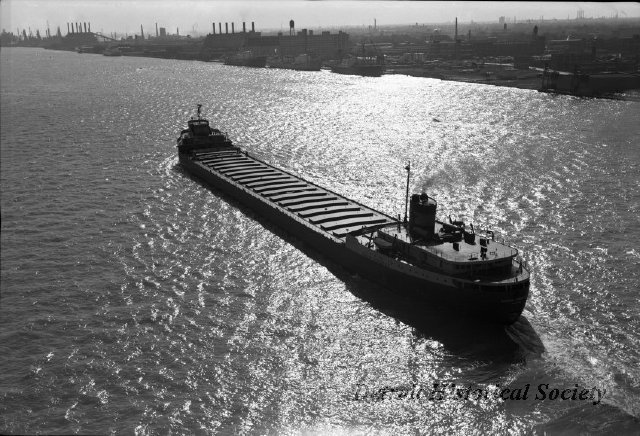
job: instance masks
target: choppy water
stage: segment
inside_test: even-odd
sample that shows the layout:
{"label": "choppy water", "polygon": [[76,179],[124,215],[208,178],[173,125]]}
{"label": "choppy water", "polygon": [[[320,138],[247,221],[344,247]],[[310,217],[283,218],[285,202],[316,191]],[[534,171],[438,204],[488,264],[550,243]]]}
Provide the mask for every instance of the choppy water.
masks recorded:
{"label": "choppy water", "polygon": [[[531,91],[398,76],[375,78],[230,67],[212,63],[101,56],[28,49],[1,50],[1,176],[0,429],[2,433],[134,433],[309,434],[630,433],[640,429],[640,247],[640,103],[552,96]],[[409,309],[362,277],[354,276],[304,247],[233,201],[212,191],[182,172],[176,161],[175,138],[197,103],[203,103],[207,116],[244,147],[268,161],[388,213],[397,214],[403,209],[404,165],[411,158],[413,191],[426,190],[438,199],[441,217],[449,214],[498,231],[523,252],[533,271],[530,299],[521,320],[506,330],[467,325],[456,317]],[[462,400],[447,393],[442,400],[401,398],[394,392],[381,401],[361,394],[386,387],[433,389],[433,383],[449,383],[486,391],[532,387],[526,400],[487,398]],[[590,400],[534,399],[541,384],[551,389],[607,390],[599,405]]]}

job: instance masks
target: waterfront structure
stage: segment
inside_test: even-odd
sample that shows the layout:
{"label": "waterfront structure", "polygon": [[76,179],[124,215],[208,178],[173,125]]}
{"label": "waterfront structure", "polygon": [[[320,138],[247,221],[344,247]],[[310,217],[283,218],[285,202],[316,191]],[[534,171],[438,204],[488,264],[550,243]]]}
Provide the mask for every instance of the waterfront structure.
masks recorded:
{"label": "waterfront structure", "polygon": [[632,89],[640,89],[640,73],[628,74],[630,73],[619,73],[587,74],[576,69],[573,73],[562,72],[545,69],[543,73],[541,91],[554,93],[575,95],[585,97],[592,97],[605,96]]}
{"label": "waterfront structure", "polygon": [[306,53],[312,54],[322,59],[338,59],[344,56],[349,50],[351,46],[348,33],[340,32],[332,34],[326,30],[319,34],[315,34],[312,30],[303,29],[295,35],[279,35],[278,48],[279,54],[283,56],[295,56]]}
{"label": "waterfront structure", "polygon": [[276,35],[263,35],[259,32],[255,32],[252,25],[252,31],[234,32],[232,27],[232,33],[216,33],[207,35],[203,43],[202,49],[203,57],[215,58],[231,52],[250,50],[256,55],[267,56],[277,55],[282,56],[297,56],[303,54],[309,54],[322,59],[338,59],[347,53],[350,47],[349,35],[341,31],[335,34],[326,31],[316,35],[310,30],[304,29],[296,34],[284,35],[280,33]]}

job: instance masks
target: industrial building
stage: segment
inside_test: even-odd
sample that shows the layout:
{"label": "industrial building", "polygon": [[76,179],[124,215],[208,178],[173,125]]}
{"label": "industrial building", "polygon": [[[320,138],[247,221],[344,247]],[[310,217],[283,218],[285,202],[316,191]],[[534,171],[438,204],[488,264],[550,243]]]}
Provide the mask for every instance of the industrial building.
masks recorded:
{"label": "industrial building", "polygon": [[224,23],[224,33],[222,23],[218,23],[217,31],[214,23],[213,32],[205,38],[202,48],[202,56],[206,59],[212,59],[234,51],[250,50],[257,56],[279,55],[284,56],[295,56],[307,53],[312,54],[322,59],[337,59],[346,54],[350,46],[349,35],[341,31],[337,33],[323,32],[317,35],[311,30],[304,29],[295,33],[292,26],[289,35],[280,34],[272,36],[264,36],[259,32],[255,32],[254,23],[251,23],[251,31],[247,31],[244,23],[242,23],[242,32],[235,32],[234,22],[229,29],[229,23]]}
{"label": "industrial building", "polygon": [[312,30],[303,29],[295,35],[286,35],[279,34],[279,39],[278,54],[285,56],[296,56],[300,54],[308,53],[316,56],[322,59],[338,59],[348,52],[350,46],[349,35],[341,31],[336,34],[332,34],[328,31],[324,31],[320,34],[314,34]]}

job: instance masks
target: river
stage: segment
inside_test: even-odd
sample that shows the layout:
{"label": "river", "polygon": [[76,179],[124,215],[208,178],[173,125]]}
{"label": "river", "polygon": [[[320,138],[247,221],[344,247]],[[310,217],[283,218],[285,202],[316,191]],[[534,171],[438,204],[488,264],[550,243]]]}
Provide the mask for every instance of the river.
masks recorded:
{"label": "river", "polygon": [[[0,427],[1,433],[162,434],[384,434],[629,433],[637,431],[640,414],[640,222],[640,102],[547,95],[535,91],[394,75],[370,78],[311,72],[231,67],[216,63],[92,55],[22,48],[1,49],[1,178]],[[175,139],[200,102],[206,117],[254,155],[393,216],[403,212],[406,162],[412,161],[411,191],[425,191],[438,200],[439,213],[489,228],[520,250],[532,270],[530,297],[520,321],[499,329],[466,323],[455,312],[437,313],[393,298],[364,277],[350,274],[246,209],[184,173],[177,162]]]}

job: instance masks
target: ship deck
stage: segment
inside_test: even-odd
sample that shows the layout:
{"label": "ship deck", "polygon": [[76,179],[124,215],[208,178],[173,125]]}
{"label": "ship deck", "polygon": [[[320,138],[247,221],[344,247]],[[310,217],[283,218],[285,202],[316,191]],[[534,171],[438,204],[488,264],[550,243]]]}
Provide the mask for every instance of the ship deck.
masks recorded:
{"label": "ship deck", "polygon": [[[463,241],[459,241],[457,251],[454,247],[453,242],[431,241],[425,243],[419,239],[411,237],[405,228],[401,226],[399,230],[397,227],[391,227],[384,229],[385,233],[400,240],[447,260],[447,261],[459,263],[484,262],[514,257],[518,254],[518,250],[509,246],[503,244],[486,237],[482,234],[475,234],[474,240],[474,244],[470,244]],[[480,241],[481,238],[485,239],[487,251],[483,259],[482,253]],[[442,227],[442,223],[436,221],[435,228],[436,234]]]}
{"label": "ship deck", "polygon": [[218,150],[204,149],[195,151],[193,160],[209,169],[214,170],[224,177],[262,197],[265,201],[276,205],[332,237],[343,241],[348,233],[365,227],[376,226],[384,226],[398,222],[393,218],[325,188],[321,187],[292,174],[253,157],[237,149]]}
{"label": "ship deck", "polygon": [[[411,237],[404,226],[400,226],[396,224],[364,231],[354,235],[358,243],[372,250],[382,252],[392,257],[420,267],[438,272],[446,272],[461,278],[470,278],[477,282],[490,283],[494,285],[519,283],[529,278],[529,273],[522,261],[515,260],[519,250],[477,234],[473,245],[459,240],[457,251],[454,247],[453,242],[433,241],[426,243],[418,238]],[[480,242],[481,238],[485,238],[487,251],[483,257]],[[427,260],[420,252],[428,253],[431,260]],[[440,222],[436,222],[436,230],[443,226]],[[501,270],[496,273],[495,266],[500,266]],[[377,242],[381,239],[386,242]]]}

